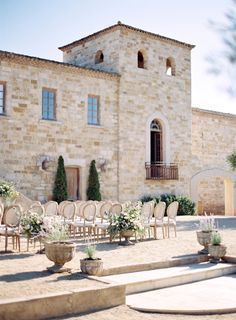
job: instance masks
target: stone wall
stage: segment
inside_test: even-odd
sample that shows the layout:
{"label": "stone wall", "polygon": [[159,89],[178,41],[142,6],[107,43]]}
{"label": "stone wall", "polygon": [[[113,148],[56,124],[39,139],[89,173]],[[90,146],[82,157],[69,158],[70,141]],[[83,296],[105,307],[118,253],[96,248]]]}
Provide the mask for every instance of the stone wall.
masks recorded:
{"label": "stone wall", "polygon": [[[120,46],[119,35],[121,31],[117,30],[112,32],[102,34],[98,37],[96,37],[84,42],[82,42],[76,46],[63,52],[63,61],[67,63],[71,63],[77,65],[95,69],[100,70],[111,72],[119,72],[119,62]],[[95,64],[95,58],[96,54],[100,49],[103,53],[104,57],[103,63]]]}
{"label": "stone wall", "polygon": [[[25,58],[20,56],[8,57],[0,56],[0,80],[6,81],[6,116],[0,116],[1,153],[0,160],[0,176],[16,183],[19,190],[30,198],[45,201],[51,198],[58,156],[63,155],[65,162],[65,166],[80,167],[80,197],[85,199],[89,165],[91,160],[101,157],[107,159],[107,171],[100,174],[101,187],[104,198],[117,199],[117,128],[117,106],[118,84],[119,78],[102,73],[94,72],[58,65],[45,61],[39,61]],[[56,89],[56,121],[42,120],[41,110],[42,106],[42,87]],[[100,95],[101,126],[87,126],[87,98],[89,94]],[[41,160],[46,155],[50,161],[48,170],[42,170]]]}
{"label": "stone wall", "polygon": [[231,170],[226,161],[226,157],[236,149],[236,142],[235,138],[236,134],[236,115],[227,114],[199,109],[193,109],[192,114],[192,175],[194,175],[205,170],[209,171],[214,168],[214,172],[219,172],[219,175],[200,180],[198,191],[199,201],[201,201],[201,205],[207,212],[223,213],[225,205],[224,180],[231,174]]}
{"label": "stone wall", "polygon": [[[120,168],[128,168],[128,171],[120,170],[119,180],[120,184],[120,198],[125,200],[127,194],[131,200],[146,194],[158,194],[168,192],[189,195],[189,161],[191,154],[191,105],[190,98],[191,92],[190,87],[191,83],[190,68],[190,49],[146,36],[142,34],[138,35],[134,32],[123,30],[121,34],[120,66],[121,78],[120,82],[119,139]],[[161,120],[164,130],[164,139],[169,135],[169,140],[163,143],[164,153],[164,161],[178,163],[179,169],[179,180],[146,180],[145,162],[150,162],[150,125],[153,119]],[[171,56],[175,60],[176,68],[176,76],[166,76],[166,59]],[[137,51],[142,51],[144,58],[144,69],[137,67]]]}

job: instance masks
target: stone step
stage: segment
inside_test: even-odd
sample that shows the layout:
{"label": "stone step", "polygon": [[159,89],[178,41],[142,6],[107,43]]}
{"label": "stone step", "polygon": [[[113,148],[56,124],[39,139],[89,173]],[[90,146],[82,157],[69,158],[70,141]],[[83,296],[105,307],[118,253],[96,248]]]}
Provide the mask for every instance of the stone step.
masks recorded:
{"label": "stone step", "polygon": [[[236,274],[229,275],[182,285],[161,289],[128,295],[126,298],[126,303],[129,307],[138,311],[157,313],[180,314],[204,315],[215,314],[236,313],[236,307],[235,295],[236,287]],[[236,318],[227,318],[231,320]]]}
{"label": "stone step", "polygon": [[215,264],[208,262],[204,262],[200,263],[192,264],[182,266],[144,271],[120,274],[107,276],[99,277],[99,280],[106,283],[115,284],[122,284],[126,286],[126,295],[141,292],[180,285],[194,282],[218,277],[230,274],[236,272],[236,265],[228,263],[221,263]]}

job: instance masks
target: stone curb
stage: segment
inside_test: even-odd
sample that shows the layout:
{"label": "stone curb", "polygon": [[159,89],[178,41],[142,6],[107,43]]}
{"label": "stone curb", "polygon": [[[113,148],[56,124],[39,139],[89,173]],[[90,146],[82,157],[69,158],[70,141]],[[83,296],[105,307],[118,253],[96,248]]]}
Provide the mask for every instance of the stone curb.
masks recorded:
{"label": "stone curb", "polygon": [[7,299],[0,302],[0,320],[37,320],[66,315],[97,311],[120,305],[125,304],[125,285],[109,285],[103,288],[97,288],[86,290],[78,290],[66,291],[58,293],[53,293],[42,295],[12,299]]}

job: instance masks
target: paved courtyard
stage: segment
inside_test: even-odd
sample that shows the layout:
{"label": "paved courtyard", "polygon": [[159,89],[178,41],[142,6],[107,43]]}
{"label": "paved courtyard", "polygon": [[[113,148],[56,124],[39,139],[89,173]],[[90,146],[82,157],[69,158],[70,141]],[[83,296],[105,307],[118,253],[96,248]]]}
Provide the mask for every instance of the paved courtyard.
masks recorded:
{"label": "paved courtyard", "polygon": [[[26,252],[26,242],[22,240],[22,253],[4,254],[0,254],[0,282],[1,284],[0,299],[13,298],[41,294],[49,292],[57,292],[72,289],[101,288],[103,284],[94,280],[88,279],[81,274],[79,268],[79,260],[85,256],[83,252],[85,245],[82,241],[78,241],[76,257],[69,263],[73,270],[72,274],[65,274],[51,275],[46,271],[46,267],[53,265],[44,254],[34,254],[39,247],[30,246],[30,252]],[[178,217],[177,238],[171,233],[171,239],[162,239],[161,230],[159,230],[159,240],[146,240],[138,242],[133,246],[127,247],[119,246],[117,240],[111,244],[108,241],[97,243],[97,256],[103,259],[105,268],[118,267],[128,265],[168,260],[169,258],[186,257],[196,253],[201,247],[198,243],[196,237],[196,232],[197,217]],[[140,313],[129,309],[126,305],[86,315],[78,317],[82,320],[91,319],[144,319],[210,319],[236,319],[236,314],[232,314],[216,316],[182,316]],[[219,217],[218,220],[219,227],[223,237],[223,241],[226,245],[228,249],[227,255],[231,255],[236,256],[236,244],[235,240],[236,232],[236,217]],[[0,243],[0,251],[4,248],[3,238]],[[75,316],[67,319],[77,319]]]}

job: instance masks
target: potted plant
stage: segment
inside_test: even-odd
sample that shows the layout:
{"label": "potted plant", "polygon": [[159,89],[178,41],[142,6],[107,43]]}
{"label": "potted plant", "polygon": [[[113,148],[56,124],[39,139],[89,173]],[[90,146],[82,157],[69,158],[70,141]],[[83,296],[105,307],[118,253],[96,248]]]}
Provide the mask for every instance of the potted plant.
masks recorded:
{"label": "potted plant", "polygon": [[208,254],[208,245],[211,243],[212,233],[214,231],[217,229],[214,217],[212,215],[208,216],[205,214],[204,216],[199,218],[199,229],[197,232],[197,239],[200,245],[204,246],[204,249],[203,249],[197,252],[200,254]]}
{"label": "potted plant", "polygon": [[141,209],[142,205],[141,201],[136,203],[127,203],[120,214],[111,215],[109,216],[109,220],[110,224],[108,228],[108,233],[110,234],[111,238],[114,238],[117,234],[121,237],[120,238],[124,237],[125,241],[124,242],[120,242],[121,245],[130,245],[135,244],[130,241],[130,237],[131,237],[138,233],[142,233],[144,231],[144,227],[141,220]]}
{"label": "potted plant", "polygon": [[59,221],[55,221],[55,218],[47,217],[50,221],[50,218],[54,220],[52,222],[43,220],[45,221],[44,227],[46,231],[45,236],[45,243],[44,241],[45,249],[45,253],[48,259],[54,262],[54,266],[46,268],[51,272],[67,272],[71,271],[71,268],[64,267],[64,264],[72,260],[75,254],[75,250],[76,244],[67,240],[69,239],[68,226],[64,225]]}
{"label": "potted plant", "polygon": [[224,257],[226,253],[226,246],[221,244],[222,240],[221,234],[218,232],[216,231],[212,233],[211,244],[208,245],[209,254],[212,258],[211,257],[210,262],[214,263],[218,263],[222,257]]}
{"label": "potted plant", "polygon": [[103,267],[103,263],[101,259],[96,257],[96,247],[94,244],[90,244],[90,243],[86,246],[85,250],[86,258],[80,260],[80,268],[82,272],[91,275],[101,275],[102,273]]}

